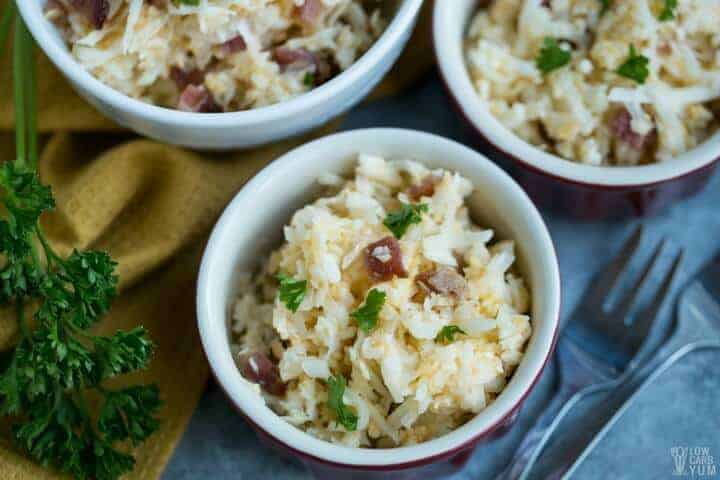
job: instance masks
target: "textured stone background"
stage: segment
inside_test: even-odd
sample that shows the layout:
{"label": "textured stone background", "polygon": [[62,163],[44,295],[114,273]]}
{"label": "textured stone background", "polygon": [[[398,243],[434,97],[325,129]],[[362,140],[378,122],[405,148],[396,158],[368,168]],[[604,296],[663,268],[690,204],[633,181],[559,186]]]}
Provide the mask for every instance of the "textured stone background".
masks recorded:
{"label": "textured stone background", "polygon": [[[720,471],[720,351],[690,354],[662,375],[640,395],[638,399],[578,471],[575,478],[592,479],[681,478],[672,476],[673,464],[669,449],[674,446],[709,446],[717,470]],[[164,476],[166,480],[245,479],[263,478],[277,480],[311,478],[302,469],[280,459],[259,444],[250,429],[228,403],[216,387],[211,384]],[[639,221],[580,223],[555,213],[543,212],[556,245],[561,265],[564,318],[572,310],[591,278],[614,253]],[[344,129],[370,127],[401,127],[433,132],[473,146],[472,135],[449,103],[436,75],[432,75],[414,90],[400,97],[356,108],[346,119]],[[670,209],[658,217],[643,221],[647,228],[649,245],[668,235],[674,248],[685,247],[688,253],[682,274],[684,284],[707,261],[720,251],[720,173],[703,193]],[[549,368],[528,401],[515,427],[504,437],[478,448],[464,471],[454,476],[453,480],[492,478],[509,460],[522,434],[547,401],[554,384],[554,368]],[[577,416],[592,414],[593,404],[582,405]],[[564,428],[583,428],[579,420]]]}

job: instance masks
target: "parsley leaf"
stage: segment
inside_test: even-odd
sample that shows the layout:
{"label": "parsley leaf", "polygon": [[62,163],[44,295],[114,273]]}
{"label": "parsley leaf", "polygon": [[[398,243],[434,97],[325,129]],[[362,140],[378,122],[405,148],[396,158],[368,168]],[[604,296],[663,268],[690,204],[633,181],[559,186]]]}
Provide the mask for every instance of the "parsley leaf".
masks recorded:
{"label": "parsley leaf", "polygon": [[675,17],[675,9],[677,8],[678,4],[677,0],[664,0],[664,6],[659,16],[659,20],[663,22],[673,20]]}
{"label": "parsley leaf", "polygon": [[407,231],[411,224],[418,224],[422,221],[421,214],[428,212],[428,205],[424,204],[403,204],[401,209],[397,212],[389,213],[382,223],[393,233],[396,238],[400,239]]}
{"label": "parsley leaf", "polygon": [[199,6],[200,2],[200,0],[173,0],[173,4],[174,2],[177,6],[178,5]]}
{"label": "parsley leaf", "polygon": [[[14,442],[38,463],[79,479],[116,480],[135,466],[134,456],[121,450],[126,441],[138,445],[159,427],[155,415],[161,404],[156,386],[130,386],[120,390],[107,389],[103,381],[146,367],[152,355],[153,345],[143,327],[108,337],[95,335],[85,330],[100,321],[117,294],[116,263],[104,252],[76,250],[66,258],[59,255],[45,238],[39,221],[42,215],[56,207],[51,188],[41,182],[36,169],[37,152],[36,99],[34,65],[26,59],[34,57],[32,38],[10,2],[0,21],[0,45],[5,41],[10,25],[14,19],[13,66],[16,130],[16,159],[0,165],[0,274],[0,305],[15,307],[21,337],[16,346],[0,359],[0,415],[9,417]],[[99,415],[93,414],[87,406],[91,391],[102,407]],[[34,313],[25,311],[30,304]]]}
{"label": "parsley leaf", "polygon": [[610,9],[612,0],[599,0],[601,4],[601,9],[600,13],[601,15],[605,13]]}
{"label": "parsley leaf", "polygon": [[544,42],[536,61],[537,68],[545,74],[569,64],[571,57],[571,53],[561,48],[560,47],[555,39],[550,37],[545,37]]}
{"label": "parsley leaf", "polygon": [[308,87],[313,87],[315,84],[316,79],[315,74],[311,73],[312,72],[307,72],[304,77],[303,80],[303,84]]}
{"label": "parsley leaf", "polygon": [[279,298],[286,306],[293,313],[297,311],[305,296],[307,288],[307,280],[296,280],[279,273],[276,278],[280,281],[279,292]]}
{"label": "parsley leaf", "polygon": [[459,327],[454,325],[446,325],[440,331],[435,338],[435,343],[451,343],[455,341],[455,334],[461,334],[466,335],[466,332]]}
{"label": "parsley leaf", "polygon": [[376,327],[380,311],[381,311],[386,299],[386,293],[376,289],[371,289],[368,294],[364,305],[350,314],[350,315],[358,324],[361,329],[366,333],[368,333]]}
{"label": "parsley leaf", "polygon": [[332,376],[327,380],[328,390],[328,407],[334,411],[338,422],[348,431],[355,431],[357,427],[358,418],[343,401],[343,397],[346,387],[346,379],[341,375],[336,376]]}
{"label": "parsley leaf", "polygon": [[648,63],[649,65],[649,59],[643,55],[639,55],[636,50],[634,45],[630,43],[629,50],[629,58],[618,68],[617,72],[619,75],[633,80],[640,84],[644,84],[649,74]]}

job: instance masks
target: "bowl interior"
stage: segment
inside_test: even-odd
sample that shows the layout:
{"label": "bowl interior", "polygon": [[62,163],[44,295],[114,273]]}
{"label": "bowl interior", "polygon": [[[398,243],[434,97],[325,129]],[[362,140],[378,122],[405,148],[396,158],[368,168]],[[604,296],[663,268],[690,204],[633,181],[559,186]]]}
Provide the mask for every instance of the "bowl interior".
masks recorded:
{"label": "bowl interior", "polygon": [[625,167],[606,167],[585,165],[570,161],[539,149],[523,140],[506,127],[490,113],[487,105],[474,89],[467,67],[464,46],[465,36],[469,24],[481,5],[480,0],[456,0],[452,8],[442,8],[439,2],[434,8],[433,34],[438,63],[442,76],[450,92],[463,114],[483,136],[499,149],[521,163],[559,178],[590,185],[621,188],[647,185],[680,177],[703,167],[720,158],[720,130],[696,148],[677,156],[670,161],[641,166]]}
{"label": "bowl interior", "polygon": [[[559,301],[559,273],[552,242],[539,214],[525,194],[504,172],[479,154],[456,143],[429,134],[393,129],[371,129],[338,134],[308,144],[287,154],[269,166],[243,188],[224,213],[212,234],[201,268],[198,297],[199,324],[204,346],[214,372],[235,404],[271,435],[294,448],[316,457],[354,465],[388,465],[409,462],[455,449],[495,426],[511,413],[531,387],[549,354],[558,323]],[[414,446],[391,449],[358,449],[329,444],[308,435],[282,421],[261,400],[250,393],[231,357],[227,324],[235,295],[238,274],[251,271],[281,240],[282,227],[287,224],[294,212],[318,196],[316,178],[326,172],[347,174],[353,170],[358,153],[369,153],[391,158],[410,158],[434,167],[441,167],[460,172],[474,183],[475,191],[470,199],[471,214],[480,225],[494,228],[499,239],[514,239],[517,245],[519,267],[529,284],[532,294],[533,335],[527,347],[525,356],[509,384],[497,400],[468,423],[448,435]]]}

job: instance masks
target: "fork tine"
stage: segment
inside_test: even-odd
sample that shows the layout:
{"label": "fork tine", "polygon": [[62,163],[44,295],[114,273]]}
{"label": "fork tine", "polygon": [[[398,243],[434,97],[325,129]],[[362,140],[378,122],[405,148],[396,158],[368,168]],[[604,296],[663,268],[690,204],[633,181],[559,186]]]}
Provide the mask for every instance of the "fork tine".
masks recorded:
{"label": "fork tine", "polygon": [[[651,338],[663,338],[669,325],[664,325],[654,324],[661,311],[670,299],[673,286],[676,282],[685,256],[685,250],[681,249],[677,255],[669,271],[666,275],[656,294],[649,304],[638,316],[629,332],[627,341],[636,349],[642,348],[633,359],[631,363],[636,364],[643,361],[644,357],[654,349],[653,345],[644,343]],[[671,323],[673,318],[671,314],[668,319]]]}
{"label": "fork tine", "polygon": [[625,243],[617,255],[597,277],[589,291],[591,292],[589,300],[599,303],[604,303],[611,291],[627,268],[639,247],[644,233],[644,229],[643,225],[639,225]]}
{"label": "fork tine", "polygon": [[620,320],[627,325],[630,323],[629,315],[638,298],[642,292],[646,285],[661,256],[661,254],[667,244],[667,240],[665,237],[659,244],[653,252],[637,282],[618,303],[611,315]]}

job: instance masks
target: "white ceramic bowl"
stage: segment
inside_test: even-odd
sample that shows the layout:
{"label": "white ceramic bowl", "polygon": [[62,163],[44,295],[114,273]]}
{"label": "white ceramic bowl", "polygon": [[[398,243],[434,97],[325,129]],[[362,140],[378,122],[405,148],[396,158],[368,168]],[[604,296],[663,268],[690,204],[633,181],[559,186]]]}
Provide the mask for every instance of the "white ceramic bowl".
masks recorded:
{"label": "white ceramic bowl", "polygon": [[246,111],[211,114],[190,113],[154,106],[129,97],[100,82],[77,63],[53,24],[43,17],[44,0],[23,0],[17,2],[21,14],[36,41],[49,58],[63,73],[78,93],[101,112],[119,124],[134,130],[141,134],[167,143],[203,149],[222,149],[251,147],[299,134],[324,123],[341,114],[362,100],[378,83],[399,57],[413,30],[423,0],[394,0],[387,10],[395,13],[386,30],[371,48],[350,68],[327,83],[303,95],[282,103]]}
{"label": "white ceramic bowl", "polygon": [[655,212],[672,202],[701,188],[720,157],[720,131],[696,148],[680,155],[672,161],[633,167],[599,167],[580,164],[543,151],[521,139],[494,117],[473,86],[466,64],[463,45],[468,25],[480,7],[480,0],[453,0],[453,8],[448,8],[444,2],[437,2],[434,9],[433,32],[435,50],[440,71],[449,92],[462,114],[474,128],[496,151],[501,152],[528,172],[521,180],[528,190],[538,194],[533,197],[547,204],[563,203],[562,208],[576,209],[583,216],[605,217],[620,210],[626,213],[642,215]]}
{"label": "white ceramic bowl", "polygon": [[[557,334],[560,302],[560,285],[558,265],[552,241],[541,216],[522,189],[503,171],[482,155],[455,142],[430,134],[398,129],[366,129],[331,135],[297,148],[272,163],[245,185],[228,206],[215,227],[206,249],[200,270],[197,302],[199,331],[212,371],[232,402],[261,434],[283,450],[291,452],[313,466],[323,465],[338,469],[383,470],[418,468],[466,450],[511,419],[534,384],[550,354]],[[313,200],[318,193],[317,178],[327,172],[346,174],[352,171],[360,152],[375,154],[390,158],[411,158],[433,167],[440,167],[459,172],[473,182],[475,190],[469,200],[471,214],[478,224],[496,230],[496,238],[516,240],[518,264],[531,289],[533,333],[522,361],[507,387],[492,404],[468,423],[447,435],[418,445],[392,449],[358,449],[327,443],[305,433],[282,420],[246,387],[231,355],[228,327],[231,308],[237,293],[237,274],[253,270],[259,260],[282,242],[282,230],[294,212]]]}

